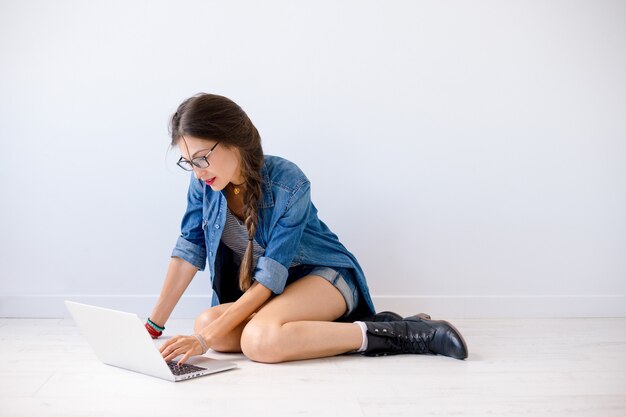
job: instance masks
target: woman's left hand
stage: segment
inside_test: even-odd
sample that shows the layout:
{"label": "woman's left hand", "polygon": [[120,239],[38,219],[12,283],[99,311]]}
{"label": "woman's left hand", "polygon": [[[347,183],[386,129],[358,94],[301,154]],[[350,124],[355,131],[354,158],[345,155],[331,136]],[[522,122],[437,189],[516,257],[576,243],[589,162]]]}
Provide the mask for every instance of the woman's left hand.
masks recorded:
{"label": "woman's left hand", "polygon": [[159,349],[159,350],[166,362],[168,362],[179,355],[184,354],[183,358],[178,362],[178,366],[184,364],[191,356],[203,354],[202,347],[198,339],[193,336],[176,335],[166,341]]}

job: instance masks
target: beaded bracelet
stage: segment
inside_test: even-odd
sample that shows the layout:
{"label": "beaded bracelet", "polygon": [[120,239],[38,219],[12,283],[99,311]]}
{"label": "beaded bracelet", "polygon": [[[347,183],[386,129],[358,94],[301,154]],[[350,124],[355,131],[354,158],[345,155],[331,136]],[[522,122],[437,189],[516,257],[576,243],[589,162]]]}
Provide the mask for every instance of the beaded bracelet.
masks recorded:
{"label": "beaded bracelet", "polygon": [[155,324],[148,316],[147,323],[156,330],[162,332],[165,330],[165,327],[157,326],[159,325]]}
{"label": "beaded bracelet", "polygon": [[146,322],[145,325],[145,327],[152,338],[155,339],[162,335],[162,332],[156,330],[152,327]]}
{"label": "beaded bracelet", "polygon": [[208,348],[204,339],[201,335],[197,334],[193,334],[193,336],[197,338],[201,346],[202,352],[201,354],[203,354],[207,352]]}

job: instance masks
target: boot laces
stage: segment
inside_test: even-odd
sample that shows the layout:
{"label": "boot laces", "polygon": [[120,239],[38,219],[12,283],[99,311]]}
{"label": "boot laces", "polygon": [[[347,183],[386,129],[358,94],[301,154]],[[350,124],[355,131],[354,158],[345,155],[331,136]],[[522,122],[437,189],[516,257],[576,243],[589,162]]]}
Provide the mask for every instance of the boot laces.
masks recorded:
{"label": "boot laces", "polygon": [[429,344],[432,339],[433,333],[419,333],[415,334],[411,332],[406,332],[409,334],[400,334],[395,338],[392,341],[396,348],[402,352],[417,353],[425,353],[429,351]]}

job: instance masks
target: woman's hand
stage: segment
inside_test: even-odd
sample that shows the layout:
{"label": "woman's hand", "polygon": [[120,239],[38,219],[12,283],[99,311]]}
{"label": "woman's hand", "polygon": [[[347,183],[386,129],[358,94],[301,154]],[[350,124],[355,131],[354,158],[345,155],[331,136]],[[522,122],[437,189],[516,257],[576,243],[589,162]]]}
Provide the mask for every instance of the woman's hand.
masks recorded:
{"label": "woman's hand", "polygon": [[203,348],[199,340],[194,336],[189,336],[177,335],[166,341],[159,349],[159,350],[166,362],[168,362],[179,355],[184,354],[183,358],[176,364],[180,365],[184,364],[191,356],[197,355],[201,355],[204,353]]}

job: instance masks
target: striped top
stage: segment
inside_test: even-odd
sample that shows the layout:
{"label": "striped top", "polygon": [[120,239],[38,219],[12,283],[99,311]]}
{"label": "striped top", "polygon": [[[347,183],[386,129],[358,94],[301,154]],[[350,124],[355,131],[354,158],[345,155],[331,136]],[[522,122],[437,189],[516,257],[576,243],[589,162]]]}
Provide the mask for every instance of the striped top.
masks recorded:
{"label": "striped top", "polygon": [[[235,264],[239,267],[247,246],[248,240],[248,232],[243,221],[242,221],[233,214],[229,208],[227,208],[226,222],[222,234],[221,239],[234,253]],[[253,271],[256,267],[257,263],[259,257],[263,256],[265,249],[254,238],[253,243]],[[298,265],[297,263],[293,262],[289,267]]]}

